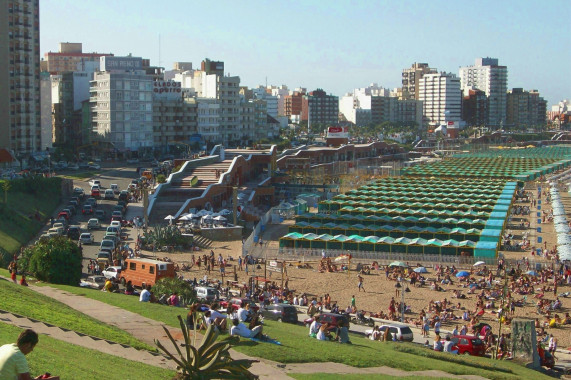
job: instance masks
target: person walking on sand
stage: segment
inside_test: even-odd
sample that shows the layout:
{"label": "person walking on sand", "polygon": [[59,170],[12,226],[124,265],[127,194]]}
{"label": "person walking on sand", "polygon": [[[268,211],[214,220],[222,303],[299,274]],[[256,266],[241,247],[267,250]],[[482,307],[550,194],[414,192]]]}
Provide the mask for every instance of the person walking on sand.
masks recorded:
{"label": "person walking on sand", "polygon": [[360,275],[358,275],[358,290],[360,293],[361,289],[365,292],[366,292],[363,285],[363,277]]}

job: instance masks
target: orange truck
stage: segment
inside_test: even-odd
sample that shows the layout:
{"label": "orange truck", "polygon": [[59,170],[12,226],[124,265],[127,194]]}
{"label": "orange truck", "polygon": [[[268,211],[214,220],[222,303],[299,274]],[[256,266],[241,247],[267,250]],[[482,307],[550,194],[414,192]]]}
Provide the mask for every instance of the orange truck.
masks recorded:
{"label": "orange truck", "polygon": [[175,276],[174,264],[171,262],[167,262],[143,258],[125,259],[125,269],[120,272],[120,282],[124,285],[129,281],[131,281],[132,285],[138,287],[142,287],[145,285],[149,285],[153,286],[159,279],[166,277],[174,278]]}

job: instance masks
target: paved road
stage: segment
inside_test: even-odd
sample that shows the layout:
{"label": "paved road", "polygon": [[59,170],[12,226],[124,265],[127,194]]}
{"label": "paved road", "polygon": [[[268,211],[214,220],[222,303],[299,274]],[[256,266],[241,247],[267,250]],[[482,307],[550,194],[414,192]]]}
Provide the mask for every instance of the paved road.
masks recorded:
{"label": "paved road", "polygon": [[[96,259],[100,243],[105,234],[105,231],[109,224],[113,207],[117,204],[118,198],[111,200],[99,199],[97,209],[103,209],[106,213],[107,217],[101,221],[102,229],[87,231],[87,221],[94,216],[90,215],[82,215],[80,206],[77,214],[73,216],[69,224],[81,226],[82,232],[92,232],[95,240],[93,245],[83,245],[84,269],[84,273],[87,273],[87,265],[90,259]],[[103,190],[109,188],[112,183],[118,185],[120,190],[126,189],[131,182],[131,180],[139,177],[136,171],[136,167],[120,167],[116,168],[103,169],[99,175],[83,180],[74,180],[74,187],[80,187],[84,189],[86,195],[90,194],[91,185],[88,183],[95,179],[101,180]],[[143,212],[141,203],[129,203],[125,217],[127,219],[131,219],[135,216],[142,216]],[[132,233],[127,227],[127,238],[125,242],[134,244],[137,235],[136,230]],[[63,199],[62,203],[65,205],[70,198]],[[47,231],[48,225],[40,232],[43,233]],[[62,210],[58,209],[55,214]]]}

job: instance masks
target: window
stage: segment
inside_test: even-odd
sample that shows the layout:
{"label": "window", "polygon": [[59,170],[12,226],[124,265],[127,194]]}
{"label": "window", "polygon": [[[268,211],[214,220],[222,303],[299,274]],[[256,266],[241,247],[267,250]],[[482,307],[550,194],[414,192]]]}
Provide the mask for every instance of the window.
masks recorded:
{"label": "window", "polygon": [[142,265],[142,269],[144,270],[145,269],[145,265],[143,263]]}
{"label": "window", "polygon": [[130,262],[129,265],[129,270],[136,270],[136,263],[132,262]]}
{"label": "window", "polygon": [[155,270],[154,266],[150,266],[149,268],[149,272],[150,274],[154,274]]}

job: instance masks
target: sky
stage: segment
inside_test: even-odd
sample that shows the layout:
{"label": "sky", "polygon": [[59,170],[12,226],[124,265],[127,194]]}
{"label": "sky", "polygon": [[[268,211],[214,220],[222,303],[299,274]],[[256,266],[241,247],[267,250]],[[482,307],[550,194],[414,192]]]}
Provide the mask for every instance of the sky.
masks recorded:
{"label": "sky", "polygon": [[508,66],[508,88],[521,87],[527,90],[537,89],[548,102],[548,107],[564,99],[571,99],[571,25],[571,3],[567,0],[532,1],[528,0],[476,1],[444,0],[329,0],[247,1],[219,0],[214,2],[129,0],[41,0],[40,5],[40,52],[58,51],[59,42],[82,42],[84,52],[110,52],[118,56],[130,54],[151,59],[151,64],[171,69],[175,61],[192,62],[195,69],[204,58],[224,62],[226,74],[241,76],[241,85],[252,87],[262,85],[286,85],[291,89],[302,86],[310,90],[319,88],[338,96],[373,83],[391,89],[401,86],[401,71],[415,62],[425,62],[440,71],[458,73],[459,67],[472,65],[477,57],[498,57],[500,65]]}

